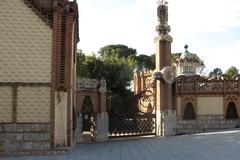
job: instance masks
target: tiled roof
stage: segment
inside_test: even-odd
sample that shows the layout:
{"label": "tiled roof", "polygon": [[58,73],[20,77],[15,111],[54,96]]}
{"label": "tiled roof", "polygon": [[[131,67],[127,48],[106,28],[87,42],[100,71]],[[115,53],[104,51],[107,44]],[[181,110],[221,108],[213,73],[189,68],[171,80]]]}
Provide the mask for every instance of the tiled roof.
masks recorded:
{"label": "tiled roof", "polygon": [[[53,23],[53,8],[57,6],[53,6],[56,5],[62,8],[67,7],[65,6],[69,5],[70,12],[74,12],[75,17],[74,17],[77,22],[78,22],[78,5],[77,6],[76,0],[72,1],[72,2],[68,0],[23,0],[28,6],[29,8],[33,8],[32,9],[45,23],[51,27],[52,27]],[[78,41],[79,41],[78,30],[78,23],[76,25],[77,32],[76,30],[77,36]]]}

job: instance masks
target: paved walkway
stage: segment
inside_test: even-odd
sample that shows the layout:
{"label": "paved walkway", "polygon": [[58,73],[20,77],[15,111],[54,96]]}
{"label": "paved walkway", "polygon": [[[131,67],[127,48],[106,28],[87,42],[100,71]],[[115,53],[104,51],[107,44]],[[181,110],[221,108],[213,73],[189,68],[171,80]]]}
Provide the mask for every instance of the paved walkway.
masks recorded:
{"label": "paved walkway", "polygon": [[88,144],[78,144],[70,155],[60,156],[25,157],[11,158],[4,158],[7,160],[240,160],[240,130],[235,131],[221,132],[205,134],[188,135],[162,138],[157,137],[153,138],[145,138],[129,140],[113,141],[104,143]]}

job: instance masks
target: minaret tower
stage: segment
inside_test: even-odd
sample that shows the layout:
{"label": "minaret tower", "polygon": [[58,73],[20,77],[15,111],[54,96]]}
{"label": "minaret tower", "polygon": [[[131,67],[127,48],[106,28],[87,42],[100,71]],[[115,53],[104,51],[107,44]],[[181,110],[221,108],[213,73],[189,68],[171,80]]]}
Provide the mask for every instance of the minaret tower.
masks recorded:
{"label": "minaret tower", "polygon": [[[163,76],[168,77],[168,73],[170,66],[171,68],[171,48],[172,38],[169,34],[170,30],[170,26],[168,24],[168,3],[164,0],[159,0],[157,10],[158,24],[156,27],[157,36],[155,37],[156,51],[156,65],[155,72],[161,72]],[[168,136],[173,135],[175,134],[176,124],[176,111],[174,106],[173,108],[172,88],[172,84],[167,82],[163,80],[158,80],[160,81],[157,81],[156,113],[156,135],[159,136]],[[167,67],[169,69],[166,73],[165,71]]]}

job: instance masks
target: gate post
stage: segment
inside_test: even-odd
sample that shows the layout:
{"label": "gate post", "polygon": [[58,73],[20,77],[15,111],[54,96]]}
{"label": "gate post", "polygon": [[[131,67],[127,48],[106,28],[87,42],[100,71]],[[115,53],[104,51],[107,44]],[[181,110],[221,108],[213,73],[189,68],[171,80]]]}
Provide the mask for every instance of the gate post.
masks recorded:
{"label": "gate post", "polygon": [[100,84],[100,88],[98,90],[100,93],[100,106],[99,113],[97,115],[97,130],[96,141],[107,141],[108,139],[108,133],[109,129],[108,124],[108,115],[106,109],[107,106],[106,101],[106,82],[105,80],[101,80]]}
{"label": "gate post", "polygon": [[83,126],[82,121],[82,113],[79,113],[77,116],[77,120],[76,135],[76,142],[78,143],[82,143],[83,142],[82,131],[82,124]]}
{"label": "gate post", "polygon": [[[159,136],[166,136],[175,135],[176,127],[176,111],[174,106],[173,108],[172,88],[172,84],[166,83],[166,81],[160,80],[158,82],[157,80],[156,93],[156,135]],[[171,67],[171,47],[172,37],[168,34],[170,31],[170,27],[168,24],[168,9],[167,2],[164,0],[159,0],[159,4],[157,8],[158,24],[156,28],[156,30],[158,34],[155,38],[156,50],[156,67],[155,72],[159,72],[166,67]],[[166,72],[165,78],[169,78],[172,79],[171,74],[170,77],[169,77],[169,73]]]}

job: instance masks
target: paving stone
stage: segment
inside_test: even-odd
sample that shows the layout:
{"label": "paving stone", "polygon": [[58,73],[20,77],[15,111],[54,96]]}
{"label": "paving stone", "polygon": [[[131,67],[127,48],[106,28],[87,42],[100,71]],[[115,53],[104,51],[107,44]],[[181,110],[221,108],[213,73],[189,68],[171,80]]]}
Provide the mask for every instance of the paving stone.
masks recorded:
{"label": "paving stone", "polygon": [[[236,160],[240,159],[240,154],[239,150],[240,146],[240,130],[234,130],[232,131],[220,132],[178,136],[169,137],[139,138],[129,140],[113,141],[91,144],[80,144],[76,145],[73,151],[69,155],[55,156],[38,156],[22,157],[4,158],[4,160],[71,160],[87,160],[91,159],[108,160],[142,160],[140,159],[149,160],[199,160]],[[50,147],[49,143],[46,143],[44,147]],[[22,147],[28,148],[28,145],[24,144]]]}

